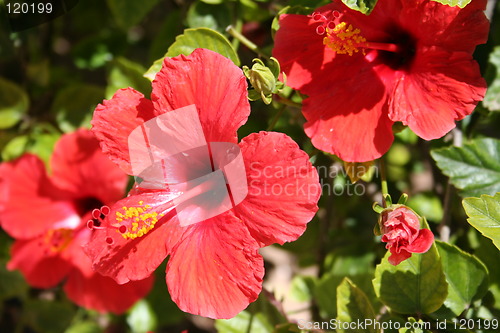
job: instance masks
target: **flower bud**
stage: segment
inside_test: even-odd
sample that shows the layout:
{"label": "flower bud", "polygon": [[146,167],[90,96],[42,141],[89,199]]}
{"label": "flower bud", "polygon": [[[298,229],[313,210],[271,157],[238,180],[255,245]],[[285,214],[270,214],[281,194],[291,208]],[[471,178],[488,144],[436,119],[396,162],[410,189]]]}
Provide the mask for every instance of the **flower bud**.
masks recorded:
{"label": "flower bud", "polygon": [[243,66],[243,70],[245,75],[249,80],[253,88],[249,93],[249,100],[256,100],[260,98],[267,104],[271,103],[273,93],[277,93],[284,85],[278,79],[280,71],[280,66],[276,59],[271,57],[268,68],[260,59],[253,59],[254,64],[251,69],[246,66]]}
{"label": "flower bud", "polygon": [[392,253],[388,260],[393,265],[397,265],[403,261],[411,257],[412,253],[423,253],[428,251],[434,240],[434,236],[429,229],[421,229],[420,217],[412,210],[408,207],[403,205],[394,205],[380,212],[379,224],[382,237],[382,241],[387,243],[386,248]]}

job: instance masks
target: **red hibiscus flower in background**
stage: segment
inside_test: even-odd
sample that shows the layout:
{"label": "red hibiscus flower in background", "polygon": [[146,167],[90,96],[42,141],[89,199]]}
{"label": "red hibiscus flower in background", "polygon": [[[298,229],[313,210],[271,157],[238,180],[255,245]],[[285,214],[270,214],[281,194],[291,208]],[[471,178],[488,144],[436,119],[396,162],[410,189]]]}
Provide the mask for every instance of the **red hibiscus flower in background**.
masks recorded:
{"label": "red hibiscus flower in background", "polygon": [[382,235],[382,241],[387,243],[386,247],[392,253],[388,260],[393,265],[397,265],[403,261],[411,257],[412,253],[423,253],[428,251],[434,241],[434,237],[432,233],[429,229],[421,229],[419,216],[406,206],[397,206],[387,209],[381,213],[380,228]]}
{"label": "red hibiscus flower in background", "polygon": [[486,42],[489,24],[483,12],[487,0],[475,0],[464,8],[446,6],[433,1],[399,0],[379,0],[372,13],[368,16],[348,8],[339,0],[320,8],[311,15],[280,15],[280,28],[276,35],[273,54],[279,61],[287,77],[287,84],[309,96],[304,100],[302,110],[307,122],[304,129],[317,148],[337,155],[345,161],[360,162],[376,159],[388,150],[393,140],[392,126],[395,121],[409,126],[419,137],[427,140],[440,138],[455,126],[455,122],[470,114],[478,102],[485,96],[486,84],[480,74],[478,65],[471,57],[476,46]]}
{"label": "red hibiscus flower in background", "polygon": [[11,251],[12,258],[8,264],[8,269],[19,269],[23,274],[30,285],[37,288],[51,288],[64,280],[64,290],[69,298],[78,305],[103,312],[121,313],[128,309],[133,303],[147,294],[152,286],[152,278],[120,285],[110,278],[93,272],[90,259],[83,253],[82,245],[88,241],[92,231],[87,226],[87,221],[109,211],[109,206],[123,197],[128,179],[127,175],[117,167],[101,152],[98,142],[90,131],[80,130],[75,133],[64,135],[56,145],[51,161],[51,176],[47,175],[44,163],[36,156],[27,154],[12,162],[0,164],[0,194],[2,195],[0,209],[0,225],[7,233],[16,239]]}
{"label": "red hibiscus flower in background", "polygon": [[[249,135],[237,144],[237,130],[246,120],[250,112],[246,81],[241,70],[228,59],[209,50],[197,49],[191,55],[165,59],[162,69],[154,81],[151,101],[132,88],[119,90],[112,98],[96,108],[92,123],[94,132],[99,139],[104,152],[125,170],[132,174],[131,154],[136,148],[133,142],[129,145],[129,135],[140,126],[146,132],[145,122],[170,112],[184,112],[187,116],[193,108],[199,119],[206,143],[229,143],[239,147],[244,163],[248,193],[243,201],[222,213],[204,220],[186,224],[180,220],[175,201],[184,194],[170,187],[160,188],[143,188],[139,182],[127,198],[116,204],[101,225],[108,230],[95,230],[86,250],[93,260],[95,269],[121,283],[149,276],[166,257],[170,256],[167,267],[166,280],[171,297],[183,311],[213,318],[231,318],[256,299],[262,288],[263,261],[257,250],[267,245],[295,240],[301,235],[317,210],[317,202],[321,191],[317,173],[304,152],[287,136],[280,133],[262,132]],[[216,191],[210,181],[204,181],[188,195],[212,201],[212,205],[222,205],[214,195]],[[166,169],[176,174],[197,173],[207,167],[200,162],[181,165],[167,164]],[[185,131],[178,141],[192,140],[193,131]],[[212,153],[208,167],[216,162],[218,157]]]}

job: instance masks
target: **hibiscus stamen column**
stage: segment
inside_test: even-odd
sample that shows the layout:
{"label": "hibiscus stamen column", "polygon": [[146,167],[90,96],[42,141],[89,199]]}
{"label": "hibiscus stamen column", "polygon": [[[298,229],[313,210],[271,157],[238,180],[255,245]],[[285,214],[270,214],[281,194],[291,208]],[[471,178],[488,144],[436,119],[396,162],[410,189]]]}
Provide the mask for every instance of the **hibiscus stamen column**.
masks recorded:
{"label": "hibiscus stamen column", "polygon": [[338,54],[347,54],[351,56],[356,53],[361,49],[364,54],[364,49],[369,49],[385,51],[397,53],[403,51],[401,45],[393,43],[371,42],[361,35],[361,29],[353,27],[353,25],[341,20],[342,14],[337,11],[332,11],[328,16],[318,13],[313,13],[311,16],[315,22],[322,23],[316,27],[316,33],[319,35],[325,35],[322,43],[330,48]]}

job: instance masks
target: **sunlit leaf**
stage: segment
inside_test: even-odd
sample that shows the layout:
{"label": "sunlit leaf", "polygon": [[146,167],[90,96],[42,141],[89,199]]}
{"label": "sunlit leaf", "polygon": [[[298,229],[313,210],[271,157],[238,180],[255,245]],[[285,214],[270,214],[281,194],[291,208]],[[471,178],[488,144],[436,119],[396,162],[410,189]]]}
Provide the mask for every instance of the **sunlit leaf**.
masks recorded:
{"label": "sunlit leaf", "polygon": [[488,89],[485,96],[483,102],[482,100],[483,105],[491,111],[500,111],[500,46],[496,46],[490,54],[489,59],[489,64],[486,71],[485,77],[489,82]]}
{"label": "sunlit leaf", "polygon": [[252,314],[244,310],[235,317],[231,319],[226,320],[222,319],[220,320],[216,320],[215,325],[217,332],[222,333],[245,333],[249,332],[256,333],[273,333],[273,327],[262,313]]}
{"label": "sunlit leaf", "polygon": [[448,285],[443,270],[442,263],[435,245],[433,245],[428,252],[421,254],[414,254],[408,259],[395,266],[389,263],[388,259],[390,252],[387,253],[380,264],[376,268],[373,284],[375,291],[381,302],[396,312],[405,314],[420,313],[428,314],[437,310],[444,302],[447,296]]}
{"label": "sunlit leaf", "polygon": [[126,320],[133,333],[146,333],[156,329],[157,322],[155,313],[154,313],[146,300],[140,300],[133,306],[128,315]]}
{"label": "sunlit leaf", "polygon": [[471,2],[473,0],[432,0],[442,4],[452,6],[457,6],[461,8],[463,8]]}
{"label": "sunlit leaf", "polygon": [[345,162],[344,160],[344,169],[349,177],[352,183],[356,183],[359,179],[362,179],[365,175],[366,174],[371,171],[372,166],[373,168],[374,161],[362,162]]}
{"label": "sunlit leaf", "polygon": [[483,195],[479,198],[473,197],[463,199],[463,205],[468,217],[468,221],[471,225],[482,233],[486,237],[490,238],[498,249],[500,249],[500,193],[497,193],[493,196],[487,195]]}
{"label": "sunlit leaf", "polygon": [[343,3],[350,8],[357,11],[361,12],[365,14],[369,14],[373,9],[375,6],[377,2],[377,0],[342,0]]}
{"label": "sunlit leaf", "polygon": [[[181,54],[188,55],[192,53],[197,48],[205,48],[216,52],[230,59],[238,66],[240,65],[240,61],[236,52],[226,37],[216,31],[206,28],[198,28],[196,29],[186,29],[182,35],[177,36],[176,41],[171,45],[166,54],[167,57],[174,57]],[[155,61],[153,65],[152,65],[143,76],[152,81],[161,67],[164,58],[162,58]]]}
{"label": "sunlit leaf", "polygon": [[420,193],[410,197],[407,204],[409,207],[418,212],[421,216],[425,216],[427,220],[430,220],[434,222],[440,222],[442,219],[444,214],[442,204],[440,198],[434,194],[430,193]]}
{"label": "sunlit leaf", "polygon": [[0,129],[4,129],[9,128],[17,124],[22,118],[27,111],[29,106],[29,98],[24,90],[16,84],[10,81],[0,78]]}
{"label": "sunlit leaf", "polygon": [[438,311],[433,314],[434,317],[452,319],[458,317],[464,310],[470,306],[472,301],[481,297],[486,293],[488,285],[488,271],[484,264],[474,256],[463,251],[453,245],[444,242],[436,241],[436,245],[442,261],[443,268],[448,284],[448,295],[443,305]]}
{"label": "sunlit leaf", "polygon": [[68,328],[64,333],[102,333],[103,331],[96,322],[85,321],[83,322],[77,322]]}
{"label": "sunlit leaf", "polygon": [[114,61],[108,77],[108,85],[106,88],[106,99],[110,99],[115,94],[117,90],[124,88],[131,87],[143,93],[145,96],[149,96],[151,92],[151,83],[146,79],[143,76],[145,69],[139,64],[124,58],[120,57]]}
{"label": "sunlit leaf", "polygon": [[460,194],[465,197],[470,196],[478,196],[482,194],[488,194],[492,195],[500,191],[500,165],[498,161],[500,160],[500,140],[489,138],[482,138],[463,145],[463,147],[453,147],[438,149],[431,152],[432,156],[443,173],[449,177],[453,185],[461,190]]}
{"label": "sunlit leaf", "polygon": [[[355,285],[347,278],[345,278],[338,287],[337,290],[337,320],[340,322],[359,322],[357,321],[365,322],[365,320],[370,319],[375,320],[375,313],[366,295]],[[342,326],[336,332],[379,332],[379,330],[372,326],[352,328],[347,329]]]}

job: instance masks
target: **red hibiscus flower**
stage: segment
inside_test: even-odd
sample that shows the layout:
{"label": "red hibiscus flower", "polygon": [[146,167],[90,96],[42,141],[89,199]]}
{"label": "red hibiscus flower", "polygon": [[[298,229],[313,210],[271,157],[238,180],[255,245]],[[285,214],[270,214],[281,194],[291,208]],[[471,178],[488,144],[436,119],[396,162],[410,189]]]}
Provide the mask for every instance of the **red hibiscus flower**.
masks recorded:
{"label": "red hibiscus flower", "polygon": [[8,264],[8,269],[19,269],[23,274],[30,285],[37,288],[50,288],[65,280],[64,290],[69,298],[78,305],[104,312],[110,311],[116,313],[124,312],[136,301],[147,294],[152,286],[152,278],[120,285],[110,278],[101,275],[93,271],[90,259],[83,252],[82,245],[88,241],[92,231],[87,226],[88,221],[110,211],[108,206],[123,197],[128,178],[126,174],[112,163],[100,150],[98,142],[90,131],[80,130],[75,133],[64,135],[56,145],[51,161],[51,177],[47,175],[44,164],[37,156],[27,154],[12,162],[0,164],[0,194],[2,194],[0,209],[0,221],[2,228],[16,240],[12,248],[12,258]]}
{"label": "red hibiscus flower", "polygon": [[360,162],[376,159],[388,150],[393,140],[392,126],[395,121],[409,126],[420,138],[429,140],[441,137],[455,126],[455,122],[470,114],[478,102],[485,96],[486,84],[480,74],[478,65],[471,57],[476,46],[486,41],[490,24],[483,13],[487,0],[475,0],[464,8],[452,7],[428,0],[379,0],[369,16],[348,8],[339,0],[335,2],[320,8],[311,15],[280,15],[280,28],[276,35],[273,54],[279,61],[287,77],[287,84],[309,96],[304,100],[302,110],[307,122],[304,129],[317,148],[337,155],[345,161]]}
{"label": "red hibiscus flower", "polygon": [[[94,132],[99,139],[104,152],[126,171],[137,176],[135,161],[140,164],[141,158],[134,157],[145,147],[133,133],[146,134],[162,129],[163,133],[157,140],[148,135],[144,136],[148,150],[144,159],[161,155],[162,149],[173,149],[179,152],[178,157],[161,160],[161,174],[170,180],[183,180],[176,183],[169,180],[165,186],[156,186],[159,180],[146,169],[145,174],[138,177],[136,186],[129,196],[116,204],[101,225],[107,230],[95,230],[86,250],[98,271],[115,279],[120,283],[144,278],[150,275],[166,257],[170,256],[167,267],[166,280],[171,297],[183,311],[213,318],[231,318],[249,305],[260,294],[264,268],[258,249],[271,244],[293,241],[301,235],[316,212],[320,191],[317,173],[309,161],[307,155],[287,136],[280,133],[262,132],[249,135],[237,144],[237,130],[246,120],[250,111],[247,95],[247,84],[241,70],[226,58],[209,50],[197,49],[191,55],[165,59],[162,69],[154,81],[151,101],[132,88],[119,90],[112,98],[96,108],[92,123]],[[228,196],[217,194],[226,191],[226,185],[219,187],[215,177],[205,178],[204,174],[221,176],[227,183]],[[235,183],[246,184],[244,195],[237,197],[233,187]],[[235,161],[243,167],[233,174],[228,166]],[[188,146],[197,147],[189,151],[183,151]],[[244,172],[242,180],[238,174]]]}
{"label": "red hibiscus flower", "polygon": [[434,237],[432,233],[429,229],[420,229],[420,221],[418,215],[406,206],[402,206],[394,205],[393,207],[385,210],[381,213],[380,229],[382,234],[382,241],[387,243],[386,247],[392,253],[388,260],[393,265],[397,265],[401,262],[411,257],[412,253],[423,253],[428,251],[434,241]]}

